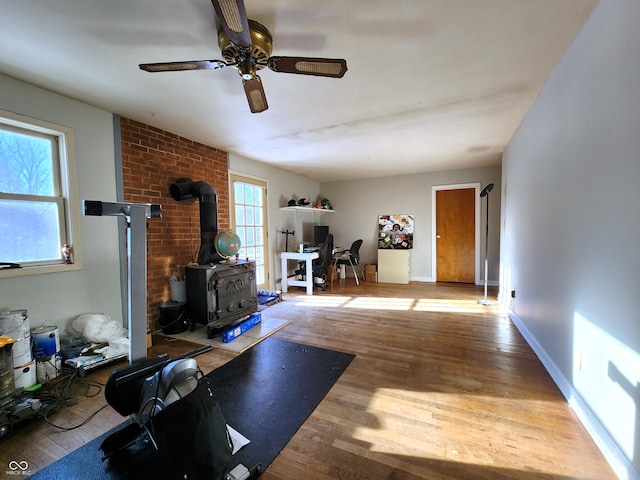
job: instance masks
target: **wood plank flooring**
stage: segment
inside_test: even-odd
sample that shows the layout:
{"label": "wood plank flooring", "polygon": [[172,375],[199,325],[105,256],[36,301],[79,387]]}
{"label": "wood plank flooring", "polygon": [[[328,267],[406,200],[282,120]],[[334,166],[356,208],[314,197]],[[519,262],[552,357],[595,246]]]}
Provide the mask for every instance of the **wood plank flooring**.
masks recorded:
{"label": "wood plank flooring", "polygon": [[[292,320],[291,324],[274,335],[279,338],[356,354],[355,360],[261,478],[265,480],[395,479],[463,480],[467,479],[612,480],[617,478],[537,358],[511,322],[495,307],[479,306],[476,301],[484,296],[484,288],[471,285],[414,283],[398,285],[363,282],[358,287],[350,278],[334,282],[333,287],[308,298],[302,289],[291,288],[282,301],[264,310],[262,315]],[[27,461],[33,473],[123,421],[108,405],[83,427],[65,432],[40,421],[22,425],[10,440],[0,446],[0,473],[11,460]],[[76,404],[65,408],[51,419],[59,425],[70,426],[80,423],[105,404],[103,392],[87,398],[79,386]],[[166,352],[173,356],[193,349],[195,345],[184,342],[169,342],[157,335],[150,356]],[[227,362],[235,355],[218,349],[196,357],[205,373]],[[90,373],[85,379],[100,383],[107,380],[110,369]]]}

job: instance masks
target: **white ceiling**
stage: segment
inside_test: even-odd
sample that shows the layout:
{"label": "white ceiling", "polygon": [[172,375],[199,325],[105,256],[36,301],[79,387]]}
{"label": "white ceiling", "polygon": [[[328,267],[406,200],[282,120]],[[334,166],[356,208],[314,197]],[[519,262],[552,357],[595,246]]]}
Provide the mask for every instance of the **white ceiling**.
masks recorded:
{"label": "white ceiling", "polygon": [[101,108],[217,148],[271,164],[318,181],[374,177],[499,164],[503,150],[552,71],[595,7],[598,0],[342,0],[244,0],[248,16],[268,26],[274,37],[273,55],[346,58],[349,70],[342,80],[260,71],[270,109],[258,114],[250,114],[240,78],[233,67],[220,70],[148,73],[137,68],[139,63],[222,58],[218,47],[214,11],[208,0],[0,0],[1,72]]}

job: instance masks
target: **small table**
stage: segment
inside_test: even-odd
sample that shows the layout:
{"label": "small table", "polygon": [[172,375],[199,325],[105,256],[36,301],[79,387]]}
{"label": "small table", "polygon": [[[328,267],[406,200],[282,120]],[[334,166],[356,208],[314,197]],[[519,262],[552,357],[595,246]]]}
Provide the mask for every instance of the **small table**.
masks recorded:
{"label": "small table", "polygon": [[[306,295],[313,295],[313,283],[312,260],[319,258],[319,253],[315,251],[313,252],[305,253],[283,252],[281,254],[282,268],[282,292],[286,294],[288,285],[295,286],[301,286],[306,287]],[[303,281],[294,279],[294,277],[288,277],[288,273],[287,264],[288,260],[306,261],[306,280]]]}

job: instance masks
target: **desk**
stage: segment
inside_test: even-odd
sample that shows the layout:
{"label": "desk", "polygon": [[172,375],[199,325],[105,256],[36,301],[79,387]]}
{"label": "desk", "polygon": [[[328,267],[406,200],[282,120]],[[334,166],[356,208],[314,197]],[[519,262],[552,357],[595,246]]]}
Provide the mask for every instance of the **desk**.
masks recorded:
{"label": "desk", "polygon": [[[312,260],[319,258],[319,254],[316,250],[315,252],[305,253],[282,252],[281,257],[282,265],[281,269],[282,275],[282,292],[286,294],[288,285],[295,286],[301,286],[306,287],[306,295],[313,295],[313,283]],[[302,261],[306,261],[306,280],[302,281],[293,279],[293,277],[289,278],[288,275],[287,263],[289,260]]]}

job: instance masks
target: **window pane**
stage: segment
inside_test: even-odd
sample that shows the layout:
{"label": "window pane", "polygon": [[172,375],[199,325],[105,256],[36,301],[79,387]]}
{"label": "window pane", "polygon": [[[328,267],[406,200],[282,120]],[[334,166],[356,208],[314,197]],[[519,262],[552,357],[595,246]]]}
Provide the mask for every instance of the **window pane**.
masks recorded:
{"label": "window pane", "polygon": [[234,194],[236,199],[241,199],[244,197],[243,188],[243,184],[235,181],[234,186]]}
{"label": "window pane", "polygon": [[263,226],[264,224],[263,216],[263,212],[262,208],[255,208],[254,211],[254,225],[259,226]]}
{"label": "window pane", "polygon": [[253,194],[253,190],[251,186],[252,185],[246,185],[245,192],[245,196],[244,203],[248,205],[253,205],[254,203]]}
{"label": "window pane", "polygon": [[246,232],[244,227],[238,227],[234,230],[240,239],[241,243],[241,248],[246,246]]}
{"label": "window pane", "polygon": [[245,219],[243,206],[239,205],[236,205],[235,210],[235,216],[236,214],[235,222],[236,220],[236,225],[242,225],[246,224]]}
{"label": "window pane", "polygon": [[253,186],[253,188],[254,194],[253,192],[254,200],[254,205],[258,207],[262,207],[263,203],[262,202],[262,188],[257,186]]}
{"label": "window pane", "polygon": [[55,194],[54,185],[54,171],[53,142],[47,138],[22,134],[7,130],[0,130],[0,191],[8,193],[50,196]]}
{"label": "window pane", "polygon": [[255,225],[254,219],[255,215],[254,211],[255,211],[254,207],[247,206],[245,211],[246,215],[246,220],[245,224],[248,225]]}
{"label": "window pane", "polygon": [[252,228],[247,228],[246,231],[246,242],[245,246],[250,247],[252,247],[256,245],[255,240],[255,236],[254,229]]}
{"label": "window pane", "polygon": [[46,202],[2,201],[0,205],[0,230],[3,234],[2,242],[0,242],[0,261],[7,262],[23,262],[57,260],[61,259],[61,243],[59,228],[59,214],[57,204]]}
{"label": "window pane", "polygon": [[255,251],[256,257],[255,256],[257,263],[262,264],[264,263],[264,248],[262,247],[256,247]]}

